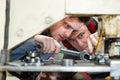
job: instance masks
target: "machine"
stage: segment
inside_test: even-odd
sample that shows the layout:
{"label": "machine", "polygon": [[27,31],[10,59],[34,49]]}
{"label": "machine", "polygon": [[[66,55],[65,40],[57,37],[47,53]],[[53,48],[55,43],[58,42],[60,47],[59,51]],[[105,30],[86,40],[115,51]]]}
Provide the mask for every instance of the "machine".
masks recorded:
{"label": "machine", "polygon": [[[120,23],[120,16],[119,18],[120,12],[120,4],[119,6],[120,1],[118,0],[111,0],[107,1],[103,0],[92,0],[92,2],[87,0],[76,0],[78,1],[72,0],[52,0],[52,4],[50,0],[3,0],[0,2],[5,4],[0,6],[4,7],[2,9],[5,14],[5,8],[6,10],[6,16],[2,17],[7,21],[3,21],[1,25],[3,30],[2,31],[8,32],[8,35],[5,33],[0,34],[2,38],[6,35],[7,35],[8,39],[4,38],[1,42],[2,45],[0,46],[1,50],[1,62],[0,71],[2,71],[2,76],[0,77],[4,80],[5,80],[5,72],[8,71],[49,71],[70,72],[85,72],[83,71],[96,73],[97,72],[110,72],[110,76],[112,76],[114,80],[119,80],[120,78],[120,68],[119,70],[120,64],[120,27],[119,29]],[[62,49],[60,53],[68,54],[72,54],[75,56],[80,56],[81,61],[66,60],[48,61],[41,61],[38,56],[38,52],[29,52],[28,55],[24,61],[10,62],[9,61],[9,51],[14,47],[22,43],[32,37],[36,34],[40,33],[45,29],[49,27],[66,16],[68,16],[69,15],[86,16],[90,16],[95,17],[98,19],[99,29],[98,28],[99,36],[99,40],[93,55],[89,55],[86,51],[80,52]],[[2,44],[9,41],[8,46],[4,44]],[[10,28],[8,30],[3,26]],[[86,57],[90,60],[87,60],[83,57]],[[5,23],[6,24],[4,26],[3,23]],[[1,47],[4,46],[3,48]]]}

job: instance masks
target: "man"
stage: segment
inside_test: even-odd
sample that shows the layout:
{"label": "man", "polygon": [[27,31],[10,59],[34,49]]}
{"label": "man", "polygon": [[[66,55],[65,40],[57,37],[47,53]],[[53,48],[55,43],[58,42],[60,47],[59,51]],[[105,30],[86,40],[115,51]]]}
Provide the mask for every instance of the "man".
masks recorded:
{"label": "man", "polygon": [[[85,39],[86,41],[89,36],[90,35],[91,35],[90,39],[91,40],[88,40],[86,44],[88,44],[89,51],[87,50],[88,52],[92,53],[90,52],[94,50],[92,49],[96,46],[98,37],[97,33],[96,33],[92,35],[91,34],[89,30],[88,30],[88,27],[90,28],[89,29],[91,29],[90,26],[90,25],[87,24],[90,23],[88,22],[90,19],[89,17],[82,17],[70,16],[64,19],[64,20],[59,22],[53,26],[49,29],[50,33],[50,34],[52,38],[41,35],[36,35],[34,39],[35,39],[38,44],[41,44],[42,43],[44,47],[43,46],[43,51],[46,53],[50,53],[54,51],[56,52],[54,53],[56,53],[60,52],[60,48],[61,49],[59,44],[56,43],[62,41],[64,44],[65,39],[66,40],[70,43],[71,43],[70,35],[77,35],[75,34],[79,32],[77,31],[81,31],[81,29],[83,29],[87,31],[83,31],[87,33],[86,35],[87,35],[86,39]],[[96,31],[97,27],[97,22],[93,19],[92,18],[90,22],[93,21],[94,22],[93,26],[94,25],[93,27],[95,28],[95,31],[90,30],[93,32],[91,33],[94,33]],[[79,51],[85,50],[84,49],[83,50],[81,46],[78,50],[77,46],[73,46],[75,45],[77,45],[73,43],[74,45],[71,45]],[[93,45],[95,46],[91,48],[90,46]],[[89,25],[88,26],[89,27],[86,26],[86,25]],[[95,45],[94,43],[95,40]]]}
{"label": "man", "polygon": [[[86,17],[84,19],[81,17],[79,18],[75,16],[70,16],[66,18],[55,24],[51,27],[43,32],[42,33],[40,36],[39,34],[34,37],[34,39],[31,39],[18,47],[13,49],[12,51],[11,49],[11,61],[22,59],[23,59],[26,53],[26,51],[31,51],[32,49],[32,51],[36,50],[36,47],[40,45],[40,47],[44,48],[43,49],[43,52],[44,54],[41,54],[41,59],[46,60],[54,57],[54,54],[48,54],[48,53],[52,53],[54,52],[56,54],[60,52],[61,47],[59,43],[57,42],[63,41],[67,39],[69,40],[68,38],[73,34],[77,32],[78,32],[79,28],[83,27],[81,25],[81,23],[87,23],[89,19],[90,18]],[[30,79],[26,79],[24,80],[28,80]],[[22,77],[24,75],[23,73]],[[37,42],[37,46],[36,44]],[[92,44],[91,42],[90,44]],[[46,52],[47,54],[45,54]],[[22,78],[21,80],[23,80]]]}
{"label": "man", "polygon": [[[61,47],[59,43],[57,43],[68,38],[71,34],[72,33],[76,31],[79,27],[80,26],[75,25],[78,18],[74,16],[70,16],[68,17],[67,17],[64,19],[58,22],[48,29],[42,32],[41,35],[39,34],[34,37],[34,39],[31,39],[26,42],[25,42],[21,45],[16,48],[13,48],[11,51],[10,59],[11,61],[15,60],[19,60],[21,58],[25,55],[26,51],[33,50],[31,51],[36,50],[36,47],[38,46],[43,47],[43,52],[45,53],[49,53],[53,53],[53,50],[55,54],[56,53],[60,52]],[[48,54],[46,55],[44,54],[46,57]],[[50,56],[52,54],[49,54]],[[47,57],[46,59],[48,59]],[[36,44],[37,42],[37,45]]]}
{"label": "man", "polygon": [[[98,40],[98,32],[94,30],[94,29],[90,31],[90,27],[89,29],[84,23],[81,23],[81,28],[80,26],[79,30],[72,34],[71,35],[67,40],[70,44],[71,45],[76,49],[73,50],[77,49],[75,50],[80,51],[87,50],[85,51],[89,52],[89,54],[92,54],[97,44]],[[108,76],[109,76],[109,72],[103,73],[105,72],[100,72],[102,73],[91,74],[92,79],[97,79],[95,78],[99,79],[103,79]],[[79,59],[79,57],[75,57],[74,55],[74,57],[70,55],[64,55],[64,59],[65,58],[77,59],[75,60]],[[93,19],[89,21],[91,21],[94,23],[88,22],[88,23],[92,25],[94,24],[92,23],[97,24],[97,22]],[[87,73],[84,72],[83,74],[86,74],[84,76],[88,77],[86,78],[84,79],[86,80],[91,80],[90,77],[87,76]],[[77,73],[73,76],[77,77],[74,79],[78,78],[76,79],[81,78],[79,77],[80,73]],[[93,25],[92,27],[94,27]],[[65,75],[64,73],[63,75]]]}
{"label": "man", "polygon": [[[70,44],[68,45],[70,45],[74,48],[72,49],[75,50],[82,52],[81,51],[85,50],[90,54],[92,54],[94,49],[95,49],[96,45],[97,45],[98,37],[98,32],[94,30],[91,29],[91,31],[89,26],[89,29],[87,25],[89,24],[86,25],[86,24],[82,22],[81,25],[81,27],[77,30],[79,31],[77,31],[72,34],[71,35],[66,41]],[[92,27],[95,27],[97,31],[97,26],[98,28],[97,23],[94,19],[91,19],[90,22],[87,23],[89,23],[93,22],[94,26]],[[69,57],[70,59],[70,55],[68,56],[69,55],[65,55],[64,58],[68,58]],[[66,43],[64,40],[63,42],[64,46]],[[74,59],[78,59],[76,58],[74,57]],[[67,44],[66,47],[68,46]]]}
{"label": "man", "polygon": [[[74,50],[81,51],[85,50],[91,54],[93,53],[93,51],[97,44],[98,38],[98,33],[96,31],[88,30],[91,28],[88,28],[87,24],[92,22],[88,22],[86,25],[84,22],[78,22],[80,23],[80,27],[76,32],[72,33],[70,37],[66,40],[68,42],[67,46],[66,43],[67,42],[63,41],[63,44],[65,44],[67,48],[68,47],[70,49]],[[89,75],[89,74],[85,72],[79,73],[74,73],[70,72],[72,73],[65,72],[67,73],[63,72],[65,73],[59,73],[58,80],[62,80],[66,79],[67,80],[71,80],[71,75],[72,77],[73,75],[73,79],[72,80],[84,80],[82,79],[87,80],[92,80],[92,79]],[[66,58],[77,60],[81,59],[78,57],[80,56],[74,56],[66,54],[65,54],[63,58],[68,59]],[[96,24],[96,28],[97,27],[97,23],[98,22],[94,21],[94,19],[89,20],[93,22],[93,24]],[[95,25],[93,26],[91,27],[95,27]],[[82,77],[79,75],[83,75]]]}
{"label": "man", "polygon": [[[53,38],[57,40],[57,41],[62,40],[62,41],[66,46],[66,43],[70,45],[69,46],[71,46],[72,49],[75,50],[81,51],[86,50],[90,53],[92,53],[93,50],[97,44],[98,36],[97,31],[96,33],[93,32],[96,32],[91,30],[91,32],[95,33],[94,34],[91,34],[89,30],[88,31],[88,27],[89,27],[90,30],[91,28],[89,26],[87,27],[88,23],[92,23],[87,21],[90,19],[88,18],[89,19],[84,19],[81,17],[78,18],[77,16],[74,20],[75,22],[74,24],[70,24],[74,26],[74,27],[78,26],[77,30],[74,30],[69,37],[66,38],[66,40],[63,40],[65,39],[58,36],[60,34],[56,32],[59,30],[55,29],[53,30],[52,28],[53,32],[51,34]],[[71,75],[72,76],[76,73],[64,73],[66,72],[58,74],[61,76],[58,76],[58,80],[67,80],[71,79]],[[51,47],[51,44],[50,46],[48,45],[47,44],[51,43],[49,42],[50,43],[46,43],[51,40],[46,41],[45,39],[40,36],[42,35],[37,35],[36,37],[35,35],[35,40],[39,43],[43,43],[45,42],[47,46],[47,47]],[[68,58],[71,59],[69,58],[76,60],[80,58],[75,56],[69,55],[64,55],[64,58]],[[86,80],[91,80],[90,76],[86,73],[82,73],[86,76]],[[94,19],[91,19],[91,21],[93,21],[95,25],[91,27],[95,27],[97,30],[96,26],[97,28],[97,23],[98,22],[94,21]],[[45,50],[49,51],[50,48],[48,49],[45,47],[44,46]],[[77,39],[78,42],[73,42]],[[54,51],[54,49],[58,50],[54,47],[55,48],[51,51]],[[84,43],[84,46],[83,44],[81,45],[80,43]],[[78,40],[81,38],[82,41]],[[68,47],[69,49],[68,45],[65,47]],[[68,40],[67,41],[67,42],[64,41]],[[79,33],[79,37],[78,35]]]}

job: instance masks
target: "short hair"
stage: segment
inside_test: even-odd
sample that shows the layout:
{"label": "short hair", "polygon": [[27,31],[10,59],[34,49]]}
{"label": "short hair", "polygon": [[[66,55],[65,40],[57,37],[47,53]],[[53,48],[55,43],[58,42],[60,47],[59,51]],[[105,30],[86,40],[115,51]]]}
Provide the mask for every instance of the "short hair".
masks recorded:
{"label": "short hair", "polygon": [[78,18],[80,21],[81,22],[85,23],[86,24],[90,21],[91,17],[78,17]]}

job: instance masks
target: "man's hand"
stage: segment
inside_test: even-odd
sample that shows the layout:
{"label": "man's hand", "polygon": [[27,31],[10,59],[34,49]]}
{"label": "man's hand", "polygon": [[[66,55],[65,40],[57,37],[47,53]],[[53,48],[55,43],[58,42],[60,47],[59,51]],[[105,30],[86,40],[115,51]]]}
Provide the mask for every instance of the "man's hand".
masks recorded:
{"label": "man's hand", "polygon": [[94,48],[97,46],[98,40],[98,32],[93,33],[95,34],[91,34],[87,41],[89,50],[88,52],[91,53],[89,54],[93,53]]}
{"label": "man's hand", "polygon": [[[54,39],[51,37],[46,36],[42,35],[36,35],[34,38],[37,44],[38,44],[42,47],[43,47],[43,52],[46,53],[54,53],[52,52],[56,53],[59,53],[61,49],[61,47],[59,43]],[[42,45],[43,46],[41,46],[41,45]]]}

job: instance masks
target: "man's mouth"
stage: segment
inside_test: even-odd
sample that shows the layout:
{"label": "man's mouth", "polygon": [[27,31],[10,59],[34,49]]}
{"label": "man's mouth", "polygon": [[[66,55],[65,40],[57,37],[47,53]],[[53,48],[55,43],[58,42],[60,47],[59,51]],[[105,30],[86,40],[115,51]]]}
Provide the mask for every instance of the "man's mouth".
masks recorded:
{"label": "man's mouth", "polygon": [[58,35],[58,39],[62,41],[65,39],[60,35]]}

